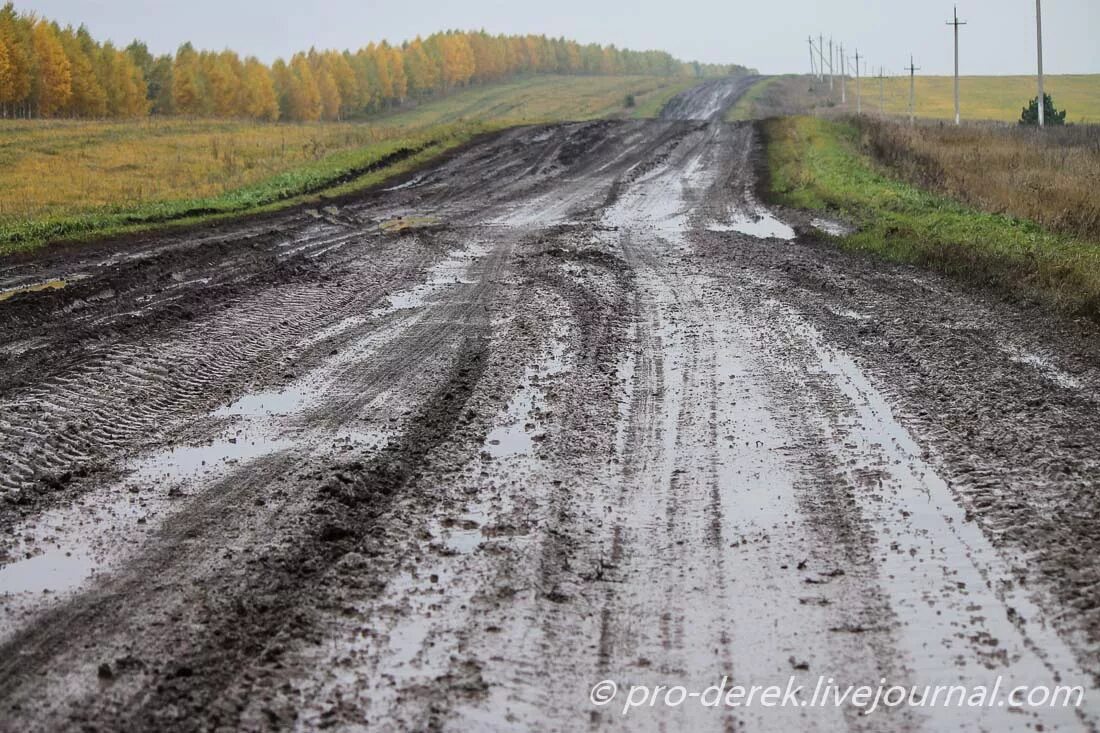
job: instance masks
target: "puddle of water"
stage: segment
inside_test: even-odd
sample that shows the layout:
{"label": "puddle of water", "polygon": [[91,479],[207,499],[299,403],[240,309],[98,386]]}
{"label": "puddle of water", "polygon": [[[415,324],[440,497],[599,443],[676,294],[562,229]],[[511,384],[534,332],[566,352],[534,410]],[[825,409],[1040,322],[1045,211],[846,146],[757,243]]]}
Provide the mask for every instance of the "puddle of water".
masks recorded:
{"label": "puddle of water", "polygon": [[310,388],[303,380],[299,380],[284,389],[259,392],[246,394],[233,403],[220,407],[211,414],[216,417],[240,416],[245,417],[262,417],[276,415],[288,415],[299,411],[316,397],[317,387]]}
{"label": "puddle of water", "polygon": [[793,229],[762,207],[758,207],[747,213],[738,211],[729,222],[713,224],[707,227],[709,231],[718,232],[736,232],[759,238],[766,239],[770,238],[786,240],[793,240],[796,235]]}
{"label": "puddle of water", "polygon": [[96,563],[87,547],[69,548],[52,547],[37,555],[0,567],[0,594],[7,595],[22,594],[59,593],[75,587],[91,576],[96,568]]}
{"label": "puddle of water", "polygon": [[203,445],[176,447],[154,455],[136,464],[128,481],[132,483],[166,481],[173,482],[221,471],[224,467],[243,463],[292,447],[293,441],[272,438],[261,433],[246,433],[240,430],[236,436],[219,438]]}
{"label": "puddle of water", "polygon": [[0,302],[7,300],[18,294],[34,292],[39,292],[49,290],[62,289],[69,283],[63,279],[51,279],[46,281],[29,285],[15,287],[0,291]]}

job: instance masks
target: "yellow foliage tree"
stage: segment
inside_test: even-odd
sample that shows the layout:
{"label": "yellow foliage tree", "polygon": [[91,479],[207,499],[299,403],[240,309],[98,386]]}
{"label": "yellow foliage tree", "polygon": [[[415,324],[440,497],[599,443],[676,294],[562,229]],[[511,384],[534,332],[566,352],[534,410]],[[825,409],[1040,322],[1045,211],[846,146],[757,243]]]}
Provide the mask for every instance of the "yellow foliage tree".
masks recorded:
{"label": "yellow foliage tree", "polygon": [[242,84],[243,115],[255,120],[273,121],[279,119],[280,109],[272,75],[262,63],[253,57],[249,57],[244,64]]}
{"label": "yellow foliage tree", "polygon": [[339,90],[332,74],[326,69],[322,68],[317,75],[318,89],[321,102],[322,118],[326,120],[340,120],[341,100]]}
{"label": "yellow foliage tree", "polygon": [[6,42],[0,37],[0,109],[6,109],[6,107],[15,101],[14,92],[14,69],[11,59],[11,53]]}
{"label": "yellow foliage tree", "polygon": [[178,114],[197,116],[205,114],[211,107],[208,102],[199,56],[190,43],[185,43],[177,52],[173,66],[171,88],[173,107]]}
{"label": "yellow foliage tree", "polygon": [[316,121],[320,119],[323,111],[320,91],[307,57],[299,53],[293,58],[290,66],[291,76],[291,84],[289,99],[290,118],[299,121]]}
{"label": "yellow foliage tree", "polygon": [[34,25],[33,38],[33,46],[37,64],[34,92],[37,112],[40,116],[47,117],[53,116],[64,109],[72,93],[71,78],[71,66],[54,26],[43,20]]}

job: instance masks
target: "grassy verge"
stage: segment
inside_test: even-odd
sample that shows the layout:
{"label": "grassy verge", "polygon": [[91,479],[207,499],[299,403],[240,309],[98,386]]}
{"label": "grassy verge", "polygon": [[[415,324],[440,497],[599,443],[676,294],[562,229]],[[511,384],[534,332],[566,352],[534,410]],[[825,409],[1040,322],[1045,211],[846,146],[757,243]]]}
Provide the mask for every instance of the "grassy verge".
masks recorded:
{"label": "grassy verge", "polygon": [[[683,78],[539,76],[463,91],[360,122],[305,124],[260,124],[234,121],[173,119],[126,122],[27,121],[0,120],[0,254],[32,249],[52,241],[78,240],[172,224],[188,224],[297,204],[322,191],[331,194],[346,193],[407,170],[482,133],[512,125],[621,116],[655,116],[669,98],[698,81]],[[627,109],[626,95],[633,95],[637,106]]]}
{"label": "grassy verge", "polygon": [[1100,319],[1100,246],[1071,236],[1052,233],[1027,220],[983,212],[891,177],[859,150],[859,130],[854,124],[806,117],[773,119],[763,123],[770,179],[767,187],[774,201],[798,208],[836,212],[858,225],[859,231],[838,241],[848,249],[872,253],[898,261],[918,264],[965,280],[991,286],[1014,295],[1038,299],[1071,314]]}
{"label": "grassy verge", "polygon": [[768,95],[770,90],[780,82],[782,77],[764,77],[754,83],[745,94],[741,96],[733,106],[728,110],[725,119],[730,122],[735,122],[755,119],[759,116],[757,112],[762,100]]}

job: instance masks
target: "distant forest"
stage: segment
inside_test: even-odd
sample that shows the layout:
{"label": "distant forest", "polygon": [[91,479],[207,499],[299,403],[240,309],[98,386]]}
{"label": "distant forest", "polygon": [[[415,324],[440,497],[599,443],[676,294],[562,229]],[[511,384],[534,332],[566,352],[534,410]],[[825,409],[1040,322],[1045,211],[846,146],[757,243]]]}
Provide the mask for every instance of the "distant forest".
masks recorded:
{"label": "distant forest", "polygon": [[742,67],[681,62],[663,51],[635,51],[533,35],[511,36],[456,31],[441,32],[394,46],[382,41],[351,52],[309,50],[268,66],[254,57],[241,58],[235,51],[199,51],[186,42],[172,55],[153,56],[143,42],[135,41],[124,49],[96,41],[85,26],[63,27],[29,13],[18,13],[10,2],[0,9],[0,112],[4,117],[79,118],[139,118],[150,114],[249,119],[307,121],[348,119],[389,108],[409,98],[419,99],[473,84],[483,84],[526,74],[716,76],[743,71]]}

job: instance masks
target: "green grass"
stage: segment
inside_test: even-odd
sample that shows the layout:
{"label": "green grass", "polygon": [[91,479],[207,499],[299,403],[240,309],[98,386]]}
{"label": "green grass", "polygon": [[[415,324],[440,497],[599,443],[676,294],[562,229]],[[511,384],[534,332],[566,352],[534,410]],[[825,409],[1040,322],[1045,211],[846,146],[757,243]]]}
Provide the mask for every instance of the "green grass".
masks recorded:
{"label": "green grass", "polygon": [[859,151],[859,132],[854,124],[807,117],[774,119],[764,123],[769,174],[769,192],[774,201],[797,208],[833,212],[855,223],[860,231],[838,240],[844,248],[878,255],[897,261],[918,264],[968,281],[993,286],[1005,292],[1039,300],[1071,314],[1100,319],[1100,245],[1049,232],[1030,221],[982,212],[890,177]]}
{"label": "green grass", "polygon": [[[0,120],[0,255],[32,249],[49,242],[79,240],[167,225],[192,224],[252,212],[267,211],[315,199],[320,191],[332,196],[366,187],[408,170],[485,132],[515,125],[601,118],[655,116],[671,97],[698,81],[684,78],[539,76],[469,89],[355,123],[265,124],[235,121],[178,119],[114,122]],[[377,164],[402,148],[416,151],[412,157],[381,168]],[[635,108],[625,107],[627,94],[635,96]]]}
{"label": "green grass", "polygon": [[784,77],[771,76],[763,78],[754,83],[744,95],[728,110],[725,119],[730,122],[736,122],[759,118],[758,106],[764,96],[768,93],[770,89],[777,85]]}

